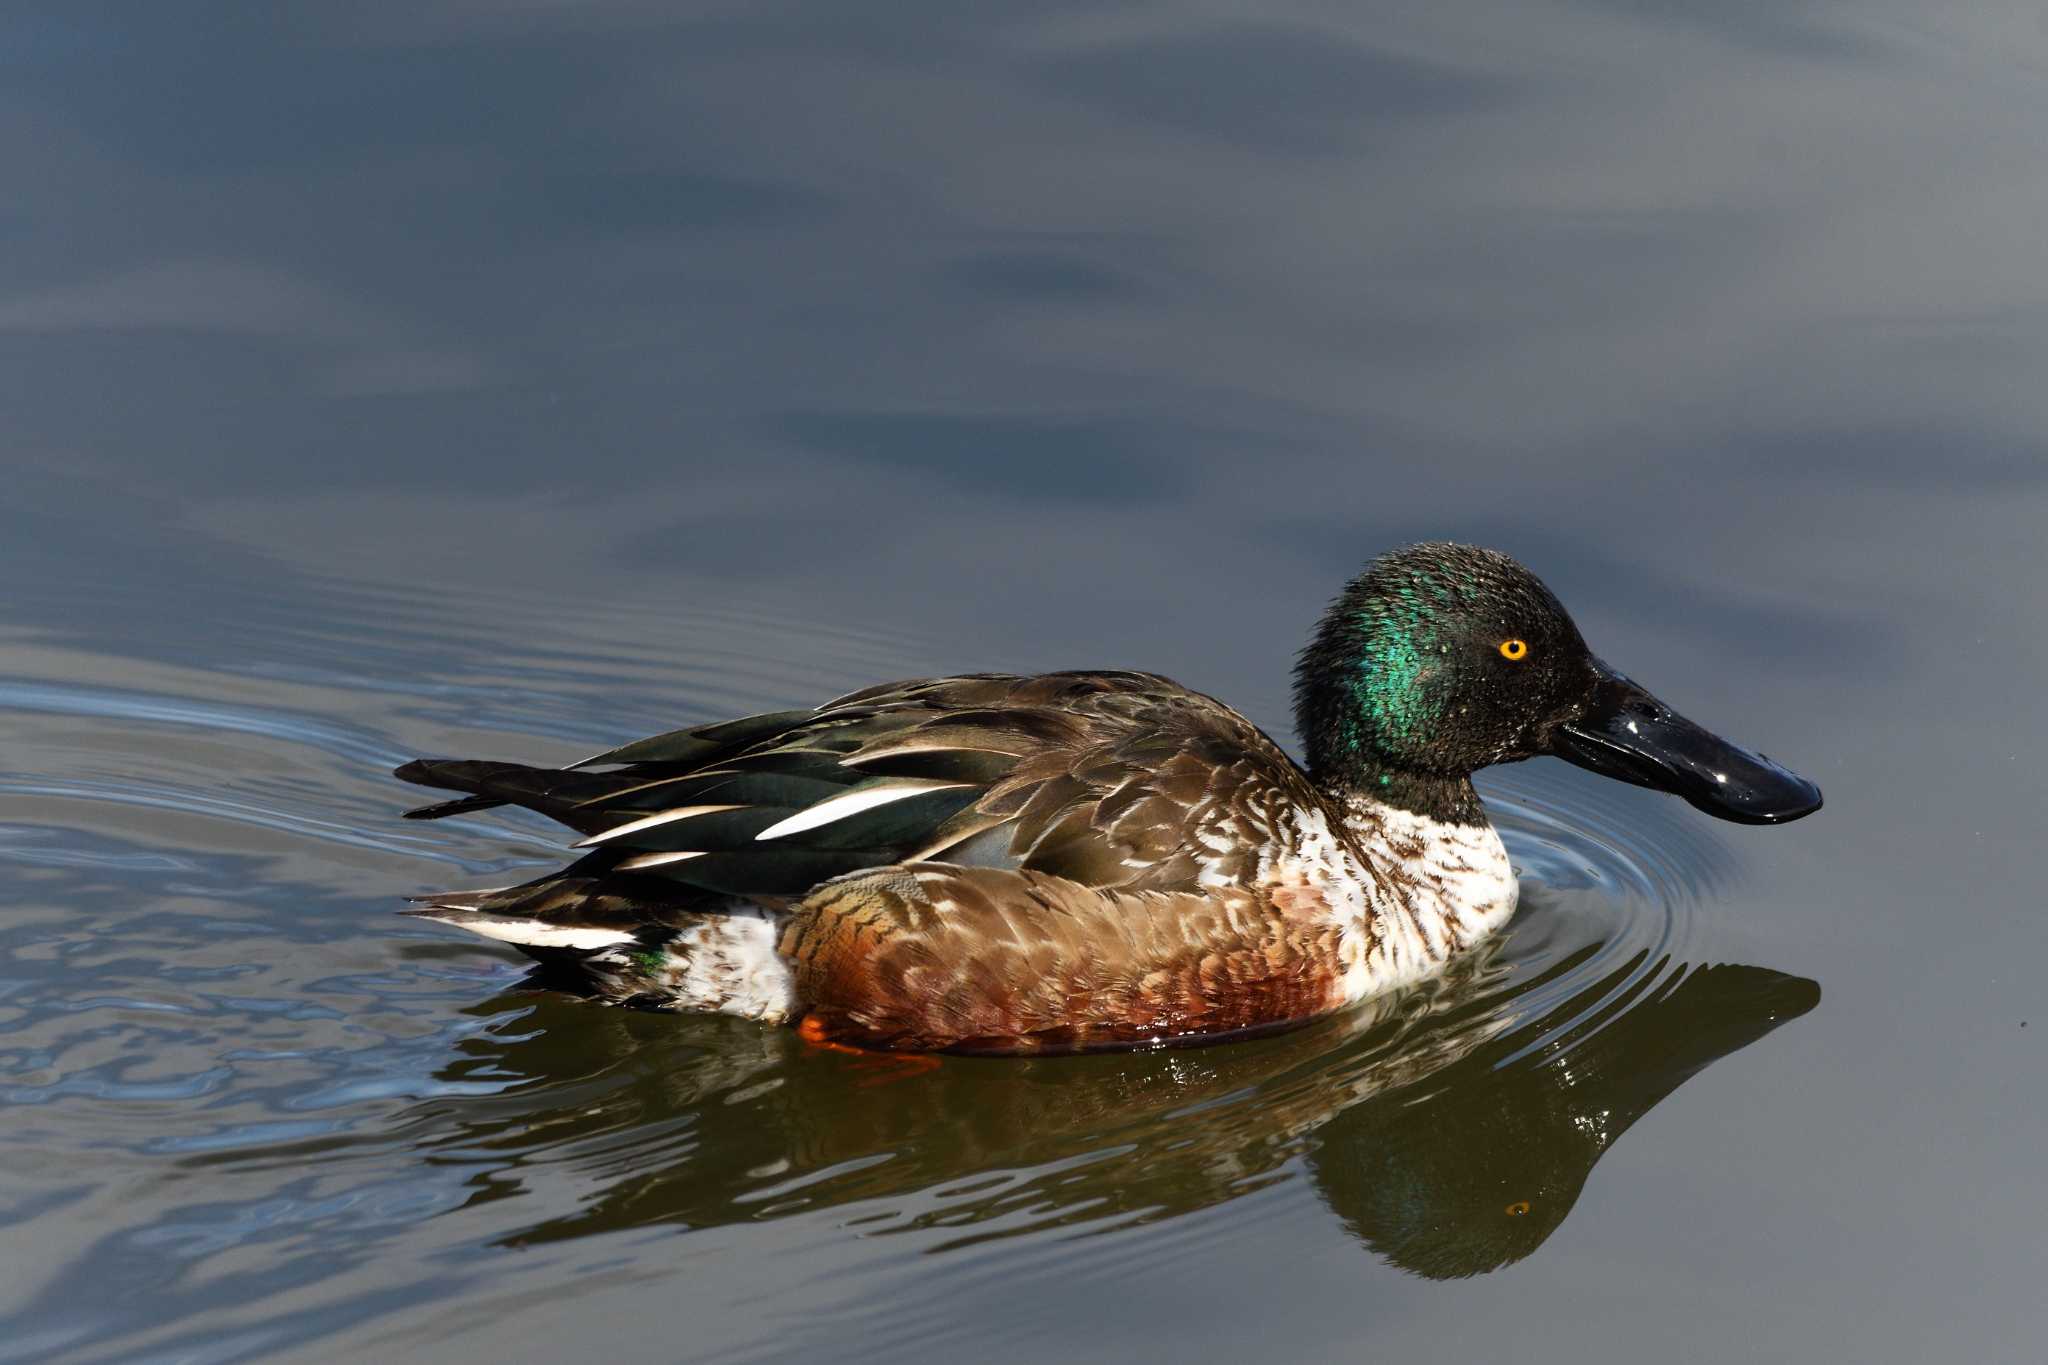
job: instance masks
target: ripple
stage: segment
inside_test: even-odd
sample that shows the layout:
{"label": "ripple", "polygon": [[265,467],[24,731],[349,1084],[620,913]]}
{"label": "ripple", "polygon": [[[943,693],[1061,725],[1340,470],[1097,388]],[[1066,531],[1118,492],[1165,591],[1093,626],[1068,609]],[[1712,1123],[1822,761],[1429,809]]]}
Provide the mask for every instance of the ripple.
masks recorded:
{"label": "ripple", "polygon": [[[1541,1013],[1628,962],[1643,964],[1614,982],[1613,992],[1625,992],[1640,985],[1655,964],[1686,963],[1696,954],[1702,930],[1701,911],[1712,896],[1736,881],[1739,866],[1732,851],[1701,820],[1689,817],[1669,800],[1607,783],[1588,782],[1554,765],[1489,774],[1487,807],[1523,880],[1523,898],[1509,940],[1518,959],[1533,967],[1585,950],[1573,967],[1531,991],[1518,1007],[1526,1014]],[[1581,1001],[1587,1011],[1598,1009],[1604,996]]]}
{"label": "ripple", "polygon": [[[395,894],[440,877],[426,863],[486,874],[557,861],[559,832],[517,811],[409,827],[387,767],[417,751],[583,752],[628,734],[801,701],[928,665],[923,642],[816,624],[792,606],[653,607],[318,582],[314,608],[225,625],[221,655],[142,658],[53,636],[10,650],[0,700],[10,770],[0,773],[0,858],[15,870],[0,942],[0,1099],[38,1117],[9,1139],[39,1153],[95,1154],[96,1199],[147,1190],[38,1297],[43,1325],[64,1323],[109,1275],[144,1288],[90,1337],[213,1311],[185,1267],[238,1265],[254,1246],[280,1250],[248,1291],[264,1298],[352,1278],[380,1249],[429,1238],[456,1262],[604,1237],[788,1224],[792,1243],[871,1242],[945,1254],[968,1281],[1055,1254],[1076,1272],[1114,1278],[1124,1232],[1144,1226],[1148,1258],[1193,1254],[1226,1204],[1237,1236],[1312,1193],[1370,1254],[1418,1274],[1473,1273],[1530,1253],[1628,1122],[1705,1061],[1672,1040],[1681,1031],[1731,1051],[1811,1002],[1693,964],[1701,914],[1737,869],[1711,834],[1630,792],[1586,791],[1536,767],[1488,780],[1488,802],[1523,878],[1524,909],[1505,933],[1440,979],[1281,1038],[1184,1052],[1036,1061],[947,1060],[931,1077],[896,1078],[742,1021],[629,1014],[516,990],[523,974],[487,948],[455,943],[392,920]],[[1508,1122],[1523,1164],[1504,1170],[1473,1153],[1467,1167],[1523,1188],[1540,1215],[1502,1230],[1492,1190],[1444,1171],[1434,1155]],[[894,1254],[845,1272],[864,1286],[911,1263]],[[885,1336],[921,1321],[866,1324]]]}
{"label": "ripple", "polygon": [[309,716],[249,706],[225,706],[190,699],[67,685],[55,685],[0,679],[0,709],[193,727],[197,729],[258,735],[296,744],[308,744],[343,758],[367,762],[380,758],[384,750],[368,735]]}
{"label": "ripple", "polygon": [[[1417,1274],[1471,1273],[1526,1255],[1561,1219],[1594,1163],[1625,1127],[1700,1067],[1811,1007],[1810,984],[1758,968],[1701,968],[1690,961],[1700,905],[1737,874],[1733,857],[1710,835],[1622,800],[1583,804],[1540,772],[1490,784],[1489,805],[1524,879],[1525,910],[1504,934],[1439,979],[1284,1038],[1223,1048],[1106,1058],[984,1063],[949,1058],[931,1080],[875,1078],[735,1021],[649,1019],[543,997],[508,996],[477,1008],[485,1016],[516,1010],[517,1028],[487,1027],[461,1044],[466,1062],[506,1082],[490,1107],[429,1102],[414,1120],[422,1149],[486,1172],[510,1197],[559,1211],[506,1238],[526,1246],[645,1226],[702,1227],[833,1214],[834,1224],[863,1236],[942,1235],[929,1249],[950,1251],[1061,1228],[1103,1231],[1170,1220],[1296,1179],[1328,1151],[1372,1150],[1419,1176],[1447,1126],[1487,1127],[1470,1106],[1498,1115],[1502,1085],[1521,1097],[1506,1119],[1524,1125],[1511,1149],[1556,1172],[1527,1178],[1546,1212],[1504,1240],[1488,1229],[1460,1252],[1385,1233],[1389,1259],[1411,1256]],[[1400,1118],[1422,1108],[1437,1114],[1433,1139],[1389,1145]],[[1443,1215],[1464,1193],[1438,1171],[1433,1206]],[[1368,1214],[1359,1225],[1385,1231],[1387,1214]]]}
{"label": "ripple", "polygon": [[0,1086],[0,1102],[23,1105],[45,1104],[56,1099],[74,1096],[117,1101],[182,1101],[195,1099],[219,1092],[234,1075],[232,1067],[211,1067],[193,1074],[141,1081],[125,1079],[125,1073],[142,1064],[140,1058],[126,1063],[113,1063],[72,1073],[51,1084]]}
{"label": "ripple", "polygon": [[[553,826],[522,812],[493,812],[422,829],[395,819],[407,797],[387,773],[406,758],[459,742],[532,753],[552,740],[586,751],[630,734],[784,705],[915,669],[913,662],[935,651],[913,637],[818,624],[770,601],[720,600],[693,604],[605,602],[317,579],[299,585],[314,599],[247,644],[249,657],[137,665],[129,638],[107,653],[79,652],[57,629],[7,650],[13,674],[0,678],[0,726],[11,732],[10,770],[0,770],[0,798],[42,812],[75,802],[116,835],[156,828],[155,812],[191,816],[223,830],[459,865],[465,874],[486,874],[547,859],[560,847]],[[57,866],[108,858],[16,823],[0,842],[0,859]],[[512,845],[494,858],[463,851],[481,833]],[[148,861],[180,858],[170,845],[123,855]],[[64,591],[91,594],[95,585],[73,583]],[[373,622],[376,647],[366,650],[364,631]],[[228,846],[269,847],[259,836]]]}

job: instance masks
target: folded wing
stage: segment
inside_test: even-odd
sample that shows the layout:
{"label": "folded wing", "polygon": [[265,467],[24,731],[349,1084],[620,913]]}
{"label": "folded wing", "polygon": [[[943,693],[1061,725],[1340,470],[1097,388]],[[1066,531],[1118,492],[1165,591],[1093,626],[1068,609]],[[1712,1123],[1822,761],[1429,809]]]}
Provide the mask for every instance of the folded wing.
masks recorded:
{"label": "folded wing", "polygon": [[1229,708],[1153,674],[1100,672],[926,678],[865,689],[809,710],[779,712],[655,735],[559,769],[470,760],[416,760],[396,770],[401,779],[466,794],[408,814],[433,819],[510,803],[545,814],[581,834],[582,859],[538,882],[501,892],[424,898],[433,906],[529,917],[557,927],[629,929],[675,912],[697,913],[728,897],[770,904],[800,896],[825,879],[866,868],[913,861],[1030,870],[1105,889],[1174,891],[1247,881],[1256,870],[1249,863],[1284,806],[1314,799],[1301,772],[1270,739]]}

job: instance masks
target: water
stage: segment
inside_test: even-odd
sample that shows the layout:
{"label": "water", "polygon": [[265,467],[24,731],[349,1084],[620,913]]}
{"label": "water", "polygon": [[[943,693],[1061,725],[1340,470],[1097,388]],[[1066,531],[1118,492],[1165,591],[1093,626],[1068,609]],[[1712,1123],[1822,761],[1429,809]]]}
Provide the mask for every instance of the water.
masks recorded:
{"label": "water", "polygon": [[[1361,1358],[2022,1360],[2038,1355],[2043,917],[2038,913],[2048,454],[2048,275],[2041,263],[2048,23],[2025,5],[1779,5],[1089,6],[482,4],[23,6],[5,11],[0,156],[20,193],[0,218],[0,1061],[0,1360],[691,1358]],[[882,678],[965,668],[1124,665],[1164,670],[1287,736],[1286,666],[1327,596],[1372,552],[1432,535],[1516,552],[1558,588],[1599,652],[1692,716],[1817,778],[1828,809],[1787,830],[1742,830],[1541,760],[1484,784],[1524,881],[1525,908],[1493,948],[1439,983],[1298,1033],[1220,1049],[889,1071],[735,1021],[653,1018],[522,993],[512,955],[391,914],[409,891],[508,880],[559,858],[558,832],[515,811],[407,825],[389,766],[416,753],[560,760],[676,724],[805,703]]]}

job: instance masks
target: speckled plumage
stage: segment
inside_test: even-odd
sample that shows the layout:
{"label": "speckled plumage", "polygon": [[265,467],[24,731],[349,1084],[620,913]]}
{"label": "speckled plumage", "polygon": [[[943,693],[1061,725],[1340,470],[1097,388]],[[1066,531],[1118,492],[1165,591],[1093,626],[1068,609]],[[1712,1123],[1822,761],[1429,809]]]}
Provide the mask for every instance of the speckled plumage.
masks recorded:
{"label": "speckled plumage", "polygon": [[[875,1048],[1060,1052],[1174,1041],[1305,1021],[1433,970],[1506,917],[1515,897],[1512,873],[1489,827],[1447,827],[1357,798],[1334,803],[1263,733],[1225,706],[1151,674],[1075,673],[920,680],[865,690],[774,726],[736,754],[722,750],[685,766],[646,760],[608,772],[492,772],[490,782],[563,819],[597,838],[600,850],[562,875],[471,902],[439,898],[428,914],[484,932],[509,920],[619,935],[587,960],[602,996],[683,1009],[719,1009],[779,1023],[806,1014],[819,1035]],[[827,761],[856,783],[879,768],[931,784],[895,803],[868,808],[869,832],[876,866],[827,879],[804,895],[776,877],[759,831],[790,820],[788,809],[711,798],[753,793],[738,776],[702,783],[705,772],[821,773]],[[692,885],[706,857],[750,854],[763,860],[756,887]],[[621,873],[618,864],[694,842],[720,846],[700,856]],[[1489,884],[1446,899],[1447,878],[1483,870]],[[745,811],[744,835],[703,822]],[[650,823],[663,809],[704,812]],[[811,831],[813,844],[831,842],[829,823]],[[833,850],[792,849],[804,861]],[[820,785],[818,805],[842,794]]]}
{"label": "speckled plumage", "polygon": [[[1430,974],[1503,924],[1516,906],[1516,877],[1468,782],[1471,767],[1530,755],[1583,713],[1603,673],[1548,590],[1506,557],[1458,546],[1419,546],[1377,562],[1333,604],[1298,669],[1297,714],[1309,749],[1306,769],[1233,709],[1154,674],[1118,671],[972,675],[881,684],[821,705],[653,736],[560,770],[492,762],[417,760],[399,776],[471,795],[410,813],[424,819],[511,802],[549,815],[584,835],[580,860],[523,887],[426,897],[421,914],[515,944],[604,1001],[802,1023],[807,1037],[884,1049],[1039,1053],[1180,1043],[1296,1024]],[[1525,669],[1495,648],[1504,631],[1531,656]]]}

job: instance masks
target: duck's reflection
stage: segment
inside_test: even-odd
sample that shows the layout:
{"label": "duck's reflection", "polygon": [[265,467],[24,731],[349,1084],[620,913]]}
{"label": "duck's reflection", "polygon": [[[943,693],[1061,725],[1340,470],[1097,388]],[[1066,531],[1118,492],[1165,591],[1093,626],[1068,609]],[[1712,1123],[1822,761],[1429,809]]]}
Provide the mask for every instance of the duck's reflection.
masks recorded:
{"label": "duck's reflection", "polygon": [[1067,1223],[1163,1219],[1231,1200],[1306,1166],[1323,1198],[1352,1233],[1390,1263],[1433,1279],[1479,1274],[1527,1256],[1565,1219],[1598,1158],[1627,1127],[1700,1069],[1815,1007],[1815,982],[1748,965],[1691,967],[1634,957],[1566,991],[1595,946],[1526,978],[1484,954],[1434,985],[1279,1039],[1199,1050],[1028,1061],[948,1058],[930,1070],[809,1050],[790,1034],[735,1021],[632,1015],[531,995],[504,996],[477,1011],[515,1016],[469,1042],[447,1079],[506,1081],[496,1098],[437,1104],[420,1116],[437,1160],[477,1164],[475,1203],[548,1189],[558,1214],[528,1226],[514,1241],[553,1240],[655,1224],[708,1226],[839,1206],[866,1231],[947,1226],[967,1241]]}
{"label": "duck's reflection", "polygon": [[1432,1278],[1474,1276],[1522,1259],[1543,1243],[1568,1215],[1599,1158],[1626,1129],[1699,1071],[1815,1007],[1821,995],[1817,982],[1758,967],[1726,964],[1658,972],[1622,985],[1621,974],[1595,983],[1549,1011],[1478,1045],[1425,1079],[1334,1113],[1309,1159],[1318,1189],[1347,1228],[1393,1265]]}

